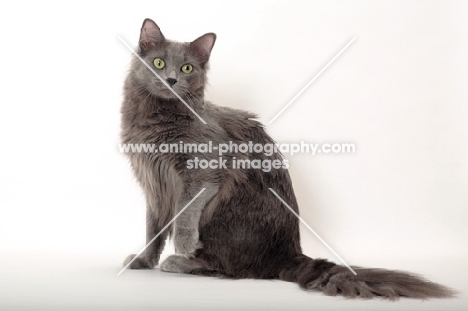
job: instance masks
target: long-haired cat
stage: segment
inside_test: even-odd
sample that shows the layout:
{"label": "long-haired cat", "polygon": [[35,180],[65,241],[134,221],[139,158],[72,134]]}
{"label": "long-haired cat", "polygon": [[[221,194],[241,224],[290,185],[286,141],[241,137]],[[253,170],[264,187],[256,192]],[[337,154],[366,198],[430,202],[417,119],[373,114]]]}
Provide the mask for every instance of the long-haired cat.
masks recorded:
{"label": "long-haired cat", "polygon": [[[341,295],[349,297],[367,297],[380,296],[395,300],[400,296],[419,298],[453,296],[452,290],[408,273],[378,269],[356,268],[357,276],[346,268],[326,260],[309,258],[301,252],[298,218],[268,189],[272,188],[298,214],[298,207],[288,171],[284,166],[267,171],[262,169],[241,169],[232,167],[233,159],[283,161],[281,154],[246,153],[235,150],[220,157],[217,152],[182,152],[174,153],[128,153],[134,173],[146,196],[147,212],[147,242],[152,239],[198,194],[198,196],[176,220],[137,259],[132,254],[124,261],[133,269],[148,269],[156,266],[168,234],[174,238],[176,253],[160,264],[161,271],[220,276],[231,278],[279,279],[298,283],[303,289],[323,291],[327,295]],[[122,110],[122,144],[145,144],[182,143],[206,144],[211,141],[213,145],[231,142],[238,144],[252,142],[264,145],[275,143],[251,113],[213,105],[203,99],[209,58],[216,39],[216,34],[208,33],[189,43],[172,42],[166,39],[155,22],[146,18],[141,29],[137,53],[146,64],[134,56],[125,84]],[[187,161],[195,159],[224,160],[226,168],[187,168]],[[172,88],[192,109],[188,108],[168,87]],[[147,66],[157,73],[166,83],[162,82]]]}

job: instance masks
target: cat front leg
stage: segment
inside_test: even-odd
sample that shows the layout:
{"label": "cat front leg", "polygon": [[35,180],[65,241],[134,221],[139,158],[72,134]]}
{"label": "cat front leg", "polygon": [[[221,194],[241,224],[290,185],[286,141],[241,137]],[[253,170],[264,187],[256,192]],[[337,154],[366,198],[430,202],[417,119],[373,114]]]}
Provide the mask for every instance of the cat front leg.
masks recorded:
{"label": "cat front leg", "polygon": [[[154,210],[147,206],[146,217],[146,241],[147,245],[159,232],[160,234],[145,250],[141,255],[132,262],[129,268],[134,269],[151,269],[158,265],[161,253],[164,248],[166,239],[168,234],[168,230],[161,232],[162,228],[158,223]],[[131,261],[132,261],[136,254],[131,254],[125,259],[124,266],[125,266]]]}
{"label": "cat front leg", "polygon": [[210,183],[203,183],[201,187],[197,187],[196,185],[189,185],[182,195],[178,207],[177,212],[183,209],[196,195],[202,188],[206,188],[185,210],[174,222],[174,242],[176,254],[184,255],[190,257],[198,249],[203,246],[199,240],[199,233],[198,229],[201,215],[206,205],[213,197],[217,193],[219,189],[217,185]]}

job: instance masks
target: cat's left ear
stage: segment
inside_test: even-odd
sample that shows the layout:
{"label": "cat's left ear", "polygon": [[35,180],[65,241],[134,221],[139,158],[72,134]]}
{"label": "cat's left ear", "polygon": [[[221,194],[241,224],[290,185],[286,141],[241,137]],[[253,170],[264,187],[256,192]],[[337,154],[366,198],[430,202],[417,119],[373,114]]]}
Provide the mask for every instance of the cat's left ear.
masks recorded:
{"label": "cat's left ear", "polygon": [[152,20],[148,18],[144,20],[141,30],[140,35],[139,44],[143,51],[145,51],[155,44],[165,41],[165,38],[160,29],[158,25]]}
{"label": "cat's left ear", "polygon": [[212,49],[216,40],[216,34],[212,33],[207,33],[190,43],[190,49],[193,50],[198,57],[202,62],[207,62],[209,59],[211,52]]}

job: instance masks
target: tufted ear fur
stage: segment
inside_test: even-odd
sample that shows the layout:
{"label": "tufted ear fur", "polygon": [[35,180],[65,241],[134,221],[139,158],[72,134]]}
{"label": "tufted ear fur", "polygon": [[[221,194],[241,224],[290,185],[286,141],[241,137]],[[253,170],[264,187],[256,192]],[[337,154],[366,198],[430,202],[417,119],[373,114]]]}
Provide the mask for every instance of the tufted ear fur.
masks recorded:
{"label": "tufted ear fur", "polygon": [[142,51],[146,51],[152,46],[153,46],[158,43],[165,41],[165,38],[157,24],[152,20],[150,19],[145,19],[142,26],[140,34],[139,44],[142,50]]}
{"label": "tufted ear fur", "polygon": [[210,54],[216,40],[216,34],[212,33],[207,33],[190,43],[190,48],[194,53],[202,62],[206,62],[209,60]]}

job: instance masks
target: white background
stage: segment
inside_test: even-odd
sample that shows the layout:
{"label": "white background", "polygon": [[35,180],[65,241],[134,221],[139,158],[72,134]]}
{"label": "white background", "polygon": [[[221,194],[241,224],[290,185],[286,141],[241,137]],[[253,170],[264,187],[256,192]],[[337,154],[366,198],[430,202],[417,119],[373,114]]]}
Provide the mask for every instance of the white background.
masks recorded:
{"label": "white background", "polygon": [[[302,217],[350,264],[410,270],[420,273],[463,292],[466,269],[460,263],[468,258],[466,243],[468,210],[468,74],[467,1],[249,1],[241,2],[171,1],[84,3],[32,2],[4,5],[0,12],[1,66],[0,143],[0,304],[20,309],[27,303],[37,306],[86,306],[85,291],[100,287],[104,294],[93,296],[102,308],[110,307],[116,296],[133,308],[141,297],[148,307],[166,301],[166,309],[185,303],[194,309],[214,303],[210,298],[193,301],[173,296],[169,288],[163,287],[154,302],[150,296],[125,295],[125,279],[115,277],[125,256],[144,247],[144,198],[133,177],[126,159],[118,150],[122,87],[131,55],[118,37],[135,47],[143,18],[150,17],[156,21],[167,38],[188,42],[209,31],[219,35],[212,53],[207,98],[216,104],[256,112],[265,124],[355,36],[357,40],[266,130],[279,142],[350,142],[356,144],[356,154],[287,156]],[[190,280],[195,286],[227,286],[226,292],[216,292],[219,311],[231,297],[236,310],[236,289],[224,282],[220,285],[211,279],[168,275],[160,276],[159,272],[126,271],[125,276],[136,275],[131,286],[134,290],[163,278],[178,289],[177,280]],[[297,299],[283,300],[296,308],[318,299],[330,309],[343,307],[343,300],[303,292],[289,284],[280,281],[272,291],[290,291]],[[339,260],[302,226],[302,244],[306,255]],[[409,308],[458,308],[467,303],[460,299],[404,305]],[[264,282],[245,283],[257,296],[272,283]],[[241,306],[257,309],[264,303],[246,297]],[[378,302],[372,308],[402,308]],[[111,291],[115,286],[123,286],[120,294]],[[371,302],[359,302],[362,310]],[[80,285],[69,287],[79,278]],[[52,297],[62,297],[62,304]],[[149,272],[158,275],[147,279]]]}

